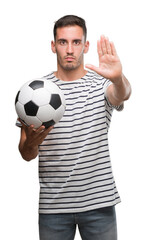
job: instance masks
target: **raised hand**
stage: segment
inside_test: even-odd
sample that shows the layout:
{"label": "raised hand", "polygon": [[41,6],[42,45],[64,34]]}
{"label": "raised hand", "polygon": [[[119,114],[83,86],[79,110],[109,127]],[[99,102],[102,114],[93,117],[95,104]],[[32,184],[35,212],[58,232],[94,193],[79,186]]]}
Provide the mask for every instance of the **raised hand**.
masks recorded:
{"label": "raised hand", "polygon": [[122,77],[122,66],[120,60],[118,56],[115,48],[114,43],[110,42],[108,38],[104,36],[101,36],[100,40],[97,43],[97,47],[99,58],[99,67],[94,66],[90,64],[86,64],[85,66],[90,69],[96,72],[100,75],[106,78],[111,80],[113,83],[117,83]]}

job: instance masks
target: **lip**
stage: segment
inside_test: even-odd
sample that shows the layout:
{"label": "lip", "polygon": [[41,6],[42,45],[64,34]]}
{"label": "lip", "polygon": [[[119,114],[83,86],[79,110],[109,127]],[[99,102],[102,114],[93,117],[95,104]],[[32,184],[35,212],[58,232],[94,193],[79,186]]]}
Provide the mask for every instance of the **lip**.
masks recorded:
{"label": "lip", "polygon": [[66,57],[65,59],[68,61],[72,61],[76,58],[70,57]]}

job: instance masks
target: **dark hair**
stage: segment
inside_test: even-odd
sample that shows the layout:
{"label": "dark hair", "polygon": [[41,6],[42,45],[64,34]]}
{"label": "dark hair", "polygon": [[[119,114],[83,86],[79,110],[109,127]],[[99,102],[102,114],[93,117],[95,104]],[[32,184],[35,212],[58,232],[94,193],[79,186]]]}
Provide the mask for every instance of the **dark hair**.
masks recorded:
{"label": "dark hair", "polygon": [[57,28],[65,27],[68,26],[72,26],[76,25],[81,27],[83,29],[84,37],[85,35],[85,39],[86,41],[87,31],[85,20],[77,16],[73,15],[67,15],[63,17],[56,21],[54,27],[53,31],[54,35],[54,40],[56,40],[56,36]]}

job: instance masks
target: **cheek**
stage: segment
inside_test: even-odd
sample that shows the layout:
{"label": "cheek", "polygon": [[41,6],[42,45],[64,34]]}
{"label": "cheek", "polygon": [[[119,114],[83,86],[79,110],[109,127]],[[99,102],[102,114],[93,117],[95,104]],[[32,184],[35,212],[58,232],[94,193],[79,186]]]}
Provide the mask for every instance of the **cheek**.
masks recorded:
{"label": "cheek", "polygon": [[64,51],[61,49],[56,49],[56,53],[58,58],[60,58],[60,59],[64,57],[65,55]]}
{"label": "cheek", "polygon": [[79,52],[78,50],[78,58],[82,58],[84,53],[84,48],[81,48]]}

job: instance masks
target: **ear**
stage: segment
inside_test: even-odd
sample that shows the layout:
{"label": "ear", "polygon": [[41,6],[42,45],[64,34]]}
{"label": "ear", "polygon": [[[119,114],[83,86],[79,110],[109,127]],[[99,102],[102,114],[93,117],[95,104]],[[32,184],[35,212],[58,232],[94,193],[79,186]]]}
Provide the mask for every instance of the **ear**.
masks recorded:
{"label": "ear", "polygon": [[56,53],[56,49],[55,42],[53,41],[51,41],[51,48],[53,53]]}
{"label": "ear", "polygon": [[84,53],[87,53],[89,49],[89,41],[86,41],[85,44]]}

